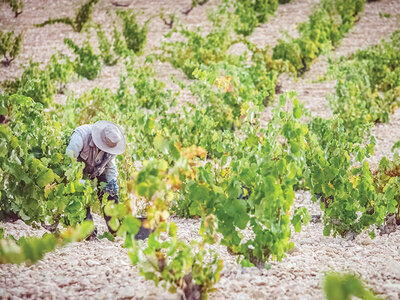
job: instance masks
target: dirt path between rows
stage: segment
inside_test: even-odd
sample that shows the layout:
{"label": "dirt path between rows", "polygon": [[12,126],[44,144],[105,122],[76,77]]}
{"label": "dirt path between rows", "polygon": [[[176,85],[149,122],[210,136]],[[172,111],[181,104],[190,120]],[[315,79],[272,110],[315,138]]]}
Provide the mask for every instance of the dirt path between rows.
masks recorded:
{"label": "dirt path between rows", "polygon": [[[271,270],[252,268],[243,269],[235,263],[236,258],[228,253],[223,246],[214,246],[224,260],[224,268],[216,293],[210,295],[210,299],[323,299],[322,281],[325,271],[351,271],[359,275],[376,292],[389,299],[400,299],[400,231],[371,240],[365,232],[351,241],[340,238],[324,237],[322,223],[308,224],[302,232],[293,236],[295,248],[282,262],[272,262]],[[132,266],[120,239],[113,243],[104,239],[97,241],[87,241],[73,244],[46,255],[43,260],[32,266],[0,265],[0,298],[95,299],[177,299],[176,295],[170,295],[139,275],[137,268]],[[31,25],[45,21],[48,17],[71,15],[79,0],[46,1],[41,0],[25,0],[25,12],[16,19],[10,18],[10,12],[4,4],[0,9],[0,26],[7,29],[14,28],[17,32],[24,31],[24,44],[22,54],[10,68],[0,68],[0,80],[21,75],[20,64],[31,60],[46,63],[55,49],[66,51],[62,38],[69,37],[75,40],[83,40],[85,36],[74,33],[65,25],[56,25],[38,29]],[[346,55],[360,48],[379,42],[381,38],[388,37],[399,26],[395,15],[400,13],[400,1],[394,0],[367,3],[361,18],[332,55]],[[334,82],[311,83],[326,71],[327,59],[321,56],[312,66],[310,71],[297,81],[287,76],[281,78],[282,90],[296,90],[299,98],[314,115],[329,117],[331,113],[325,98],[328,93],[334,92]],[[317,0],[297,0],[290,4],[280,6],[276,15],[257,29],[250,39],[259,46],[274,45],[281,34],[281,29],[286,30],[292,35],[296,35],[296,23],[306,20]],[[217,1],[212,1],[207,5],[195,8],[186,18],[180,12],[190,5],[190,0],[168,1],[158,1],[140,0],[130,6],[145,13],[137,18],[142,22],[161,7],[165,7],[168,12],[177,12],[189,26],[207,26],[205,19],[207,9],[216,5]],[[81,94],[97,86],[107,87],[114,90],[118,87],[121,65],[114,67],[104,67],[100,77],[93,81],[82,80],[68,84],[66,95],[58,95],[57,100],[62,103],[70,93]],[[390,155],[390,149],[394,142],[400,139],[400,111],[396,111],[389,123],[376,126],[373,131],[378,142],[372,162],[377,162],[380,157]],[[168,28],[160,21],[155,19],[151,23],[146,50],[147,54],[161,41]],[[198,220],[172,219],[178,224],[178,236],[187,241],[196,236],[200,225]],[[34,229],[19,221],[15,223],[0,224],[8,233],[18,237],[25,235],[40,235],[46,231]],[[321,213],[318,205],[311,202],[311,194],[299,190],[296,194],[295,207],[305,206],[311,214]],[[115,10],[109,1],[101,0],[94,15],[94,21],[106,23],[108,19],[106,9]],[[172,73],[182,80],[183,74],[164,63],[156,66],[159,78],[166,80]],[[100,234],[107,229],[100,216],[94,216]],[[381,18],[378,13],[391,13],[391,18]],[[266,121],[269,116],[269,109],[262,115]],[[184,93],[183,97],[191,98],[190,94]]]}

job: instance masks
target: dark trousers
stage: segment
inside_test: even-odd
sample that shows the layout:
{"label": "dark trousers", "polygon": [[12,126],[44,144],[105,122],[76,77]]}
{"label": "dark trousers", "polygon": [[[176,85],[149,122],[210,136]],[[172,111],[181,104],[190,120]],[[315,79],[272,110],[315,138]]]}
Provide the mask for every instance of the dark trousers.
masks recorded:
{"label": "dark trousers", "polygon": [[[98,184],[97,185],[98,191],[97,195],[100,202],[100,206],[101,208],[102,200],[104,193],[100,185],[102,182],[106,183],[106,177],[104,173],[97,177],[97,180]],[[104,210],[103,213],[106,223],[109,231],[114,234],[116,232],[110,228],[109,223],[109,222],[111,218],[110,216],[105,215]],[[118,195],[114,196],[108,195],[107,201],[114,201],[114,203],[119,203]],[[86,207],[86,220],[93,220],[93,218],[91,214],[90,207]],[[95,229],[96,233],[97,235],[97,229]]]}

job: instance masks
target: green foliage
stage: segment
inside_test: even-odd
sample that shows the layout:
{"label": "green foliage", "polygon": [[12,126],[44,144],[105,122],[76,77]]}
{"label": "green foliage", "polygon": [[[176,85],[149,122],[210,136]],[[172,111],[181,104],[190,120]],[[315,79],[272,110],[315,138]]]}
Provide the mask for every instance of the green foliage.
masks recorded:
{"label": "green foliage", "polygon": [[257,118],[257,111],[256,106],[260,110],[270,102],[274,102],[275,92],[278,76],[288,66],[282,61],[273,61],[267,50],[261,50],[251,45],[253,52],[250,65],[246,56],[238,56],[231,60],[214,63],[207,67],[203,66],[199,67],[193,74],[197,80],[189,87],[192,93],[206,110],[206,115],[211,116],[221,129],[237,128],[241,126],[248,110],[252,111],[251,123]]}
{"label": "green foliage", "polygon": [[[248,68],[250,74],[253,82],[255,86],[255,89],[260,96],[263,97],[262,103],[265,107],[274,102],[275,96],[275,91],[277,87],[277,83],[279,75],[284,72],[290,72],[290,64],[283,60],[275,59],[277,60],[272,59],[272,56],[269,52],[269,48],[267,47],[264,49],[260,49],[248,43],[248,48],[252,51],[252,55],[251,59],[252,63]],[[260,105],[260,102],[257,101],[257,104]]]}
{"label": "green foliage", "polygon": [[114,242],[115,238],[114,239],[114,235],[107,231],[105,232],[101,235],[98,236],[98,239],[102,239],[106,238],[108,240],[112,242]]}
{"label": "green foliage", "polygon": [[74,65],[74,69],[77,74],[90,80],[94,79],[98,76],[101,71],[101,63],[99,57],[99,55],[95,54],[93,49],[88,41],[85,41],[81,48],[70,39],[65,37],[64,43],[77,55],[75,59]]}
{"label": "green foliage", "polygon": [[355,297],[366,300],[377,300],[382,298],[375,296],[362,282],[359,278],[352,274],[346,274],[333,273],[325,275],[325,279],[324,288],[326,294],[327,300],[337,300],[335,299],[348,300],[352,299]]}
{"label": "green foliage", "polygon": [[154,70],[150,66],[146,65],[141,68],[135,69],[131,75],[135,76],[137,79],[133,80],[133,86],[135,89],[135,93],[134,95],[138,104],[142,107],[150,109],[160,109],[167,110],[166,99],[171,99],[172,95],[171,90],[166,90],[166,84],[156,79],[156,74]]}
{"label": "green foliage", "polygon": [[52,251],[58,247],[62,247],[69,243],[83,240],[91,233],[94,228],[92,221],[86,221],[74,228],[67,228],[58,236],[46,233],[41,237],[23,237],[16,241],[12,239],[6,239],[0,238],[0,264],[8,263],[17,264],[25,262],[28,264],[33,264],[42,259],[46,253]]}
{"label": "green foliage", "polygon": [[[202,241],[198,242],[194,240],[190,243],[180,240],[176,236],[176,227],[175,223],[161,223],[158,228],[149,238],[149,244],[147,249],[140,245],[128,252],[134,265],[139,265],[140,272],[146,279],[154,281],[155,285],[160,285],[167,289],[170,293],[175,293],[181,289],[187,298],[200,299],[207,299],[207,294],[214,291],[213,285],[219,281],[223,263],[216,253],[209,254],[203,248],[206,242]],[[163,241],[160,237],[162,233],[167,233],[169,238],[168,241]],[[139,261],[139,257],[146,257],[143,259]]]}
{"label": "green foliage", "polygon": [[30,62],[30,64],[25,68],[21,78],[16,80],[16,90],[13,92],[32,98],[36,102],[41,103],[44,107],[48,107],[53,101],[53,97],[57,90],[56,86],[50,73],[46,69],[42,70],[39,66],[39,64]]}
{"label": "green foliage", "polygon": [[[390,114],[397,108],[399,92],[399,74],[398,70],[399,52],[399,32],[395,32],[392,36],[391,41],[383,41],[381,44],[358,51],[347,60],[342,57],[337,65],[331,65],[330,72],[337,80],[336,95],[330,99],[334,112],[338,117],[332,120],[326,121],[315,119],[311,124],[311,131],[316,137],[309,136],[309,141],[312,146],[308,156],[308,165],[307,184],[313,193],[321,199],[321,209],[325,212],[324,219],[325,225],[324,234],[339,234],[343,236],[349,233],[356,234],[373,225],[382,225],[388,216],[393,215],[398,221],[400,198],[398,194],[399,175],[398,168],[399,163],[396,157],[393,161],[383,158],[376,170],[372,171],[365,159],[373,153],[374,138],[369,145],[365,141],[366,131],[377,121],[388,121]],[[370,232],[373,237],[375,232]]]}
{"label": "green foliage", "polygon": [[93,12],[93,6],[97,4],[99,0],[89,0],[88,2],[83,5],[78,9],[74,19],[73,19],[69,17],[64,18],[50,19],[40,24],[37,24],[34,26],[39,27],[43,27],[47,25],[50,25],[58,23],[62,23],[71,26],[73,30],[77,32],[81,32],[85,25],[87,25],[90,20],[92,12]]}
{"label": "green foliage", "polygon": [[148,239],[147,245],[134,239],[139,227],[135,218],[129,216],[123,220],[121,228],[118,233],[125,236],[125,246],[133,264],[138,265],[140,272],[146,279],[151,280],[157,285],[161,285],[172,293],[176,293],[178,289],[182,291],[187,299],[206,299],[208,293],[214,290],[213,285],[219,281],[222,261],[215,252],[205,250],[205,245],[215,243],[215,225],[214,219],[211,215],[203,221],[200,231],[202,237],[201,241],[194,240],[188,243],[177,238],[177,228],[174,222],[167,222],[169,216],[168,207],[168,194],[173,191],[172,186],[168,183],[184,177],[188,174],[187,164],[184,157],[178,158],[174,167],[168,169],[167,161],[155,160],[146,162],[143,169],[137,175],[135,190],[138,196],[144,197],[148,200],[152,199],[153,205],[147,210],[147,225],[152,231]]}
{"label": "green foliage", "polygon": [[380,18],[391,18],[391,14],[389,13],[384,13],[380,12],[379,15]]}
{"label": "green foliage", "polygon": [[126,45],[126,43],[123,37],[123,35],[118,29],[116,25],[114,25],[112,36],[112,42],[113,50],[117,56],[127,57],[131,55],[131,50],[128,49]]}
{"label": "green foliage", "polygon": [[2,239],[0,241],[0,264],[9,263],[18,264],[22,263],[26,261],[28,264],[32,264],[39,260],[43,259],[45,253],[52,251],[55,249],[57,241],[55,236],[51,234],[44,234],[41,238],[33,237],[29,237],[27,238],[23,237],[16,242],[12,240]]}
{"label": "green foliage", "polygon": [[8,4],[12,10],[15,14],[15,18],[16,18],[23,12],[24,4],[22,0],[3,0],[0,2]]}
{"label": "green foliage", "polygon": [[61,94],[65,85],[70,79],[74,73],[74,67],[73,62],[71,62],[69,58],[61,53],[57,53],[52,55],[49,62],[46,67],[50,78],[54,83],[54,85],[58,86],[57,91]]}
{"label": "green foliage", "polygon": [[[127,128],[133,127],[132,130],[137,131],[134,127],[138,127],[137,120],[138,116],[142,117],[145,110],[140,110],[143,108],[151,108],[155,110],[155,116],[160,111],[165,111],[167,104],[175,101],[175,95],[165,87],[165,83],[157,80],[154,69],[149,65],[146,64],[142,66],[129,67],[129,73],[127,77],[121,77],[120,88],[116,94],[111,93],[108,89],[104,90],[97,88],[86,94],[80,98],[70,98],[66,104],[65,111],[71,112],[67,115],[71,126],[78,124],[83,124],[112,115],[120,121],[117,122]],[[131,93],[130,87],[135,88],[135,93]],[[152,116],[151,112],[145,111],[148,116]],[[73,115],[72,111],[80,112]]]}
{"label": "green foliage", "polygon": [[395,111],[399,105],[400,87],[400,70],[399,66],[400,56],[400,32],[396,31],[392,36],[390,41],[383,41],[378,45],[358,51],[348,59],[343,58],[338,62],[330,65],[330,72],[337,81],[336,90],[336,95],[329,100],[335,114],[339,115],[344,120],[346,120],[346,127],[350,128],[359,127],[361,124],[371,122],[387,122],[391,113]]}
{"label": "green foliage", "polygon": [[268,19],[269,16],[274,14],[278,6],[278,0],[245,0],[243,1],[233,1],[233,5],[235,10],[236,21],[235,28],[236,33],[246,36],[250,35],[258,25],[260,23],[265,23]]}
{"label": "green foliage", "polygon": [[235,14],[236,18],[235,23],[235,31],[236,33],[244,36],[248,36],[252,34],[259,23],[257,16],[254,13],[254,7],[251,2],[254,2],[250,0],[251,1],[234,1],[235,7]]}
{"label": "green foliage", "polygon": [[253,82],[253,79],[244,61],[236,66],[223,62],[214,64],[207,68],[203,67],[194,73],[198,81],[194,82],[190,87],[191,92],[198,100],[206,110],[206,115],[210,116],[216,124],[222,130],[238,127],[241,122],[240,117],[244,112],[244,110],[252,104],[256,104],[262,107],[262,101],[266,95],[265,93],[259,92]]}
{"label": "green foliage", "polygon": [[97,4],[99,0],[89,0],[88,2],[83,5],[79,8],[75,17],[74,23],[74,27],[73,27],[76,32],[81,32],[81,31],[86,24],[90,21],[91,15],[93,11],[93,6]]}
{"label": "green foliage", "polygon": [[194,79],[193,73],[195,70],[203,65],[207,66],[213,63],[220,62],[226,58],[228,50],[232,44],[232,25],[230,21],[218,20],[214,20],[214,25],[209,33],[204,36],[199,27],[197,30],[191,31],[182,25],[181,25],[179,30],[175,27],[168,35],[169,37],[172,33],[177,32],[182,36],[183,40],[181,41],[167,41],[162,43],[162,54],[158,56],[161,61],[165,62],[170,62],[174,67],[182,70],[190,79]]}
{"label": "green foliage", "polygon": [[97,30],[97,37],[98,39],[101,58],[103,59],[104,64],[108,66],[112,66],[116,64],[118,62],[119,58],[118,56],[114,57],[113,51],[112,49],[112,45],[109,41],[107,36],[105,32],[101,30],[100,26]]}
{"label": "green foliage", "polygon": [[363,11],[366,0],[356,0],[352,1],[340,0],[335,0],[333,4],[328,1],[322,4],[326,6],[326,7],[333,6],[335,7],[327,10],[331,12],[336,10],[340,16],[341,20],[341,23],[338,28],[339,32],[344,33],[348,32],[352,27],[358,18],[358,14]]}
{"label": "green foliage", "polygon": [[[294,197],[293,187],[302,176],[304,157],[307,146],[304,141],[304,137],[307,132],[307,127],[297,121],[302,116],[302,109],[297,100],[293,100],[293,113],[285,112],[280,108],[286,103],[286,99],[283,95],[280,100],[280,105],[275,110],[273,119],[266,130],[250,128],[246,132],[246,138],[241,141],[236,141],[236,151],[228,154],[233,158],[227,166],[227,155],[217,163],[220,167],[213,168],[210,162],[196,168],[196,177],[183,184],[178,204],[182,201],[188,209],[187,215],[198,215],[202,216],[215,215],[218,226],[218,230],[223,236],[221,243],[237,254],[241,254],[246,259],[242,262],[247,266],[250,262],[258,265],[263,263],[270,258],[279,260],[283,257],[285,252],[293,246],[290,240],[291,233],[290,226],[290,210]],[[296,231],[300,229],[302,220],[306,223],[308,219],[306,211],[300,209],[292,217],[292,224],[296,226]],[[255,234],[249,239],[244,242],[242,231],[246,229],[250,230]],[[244,189],[251,191],[246,197],[240,196]]]}
{"label": "green foliage", "polygon": [[44,112],[41,104],[21,95],[1,95],[0,100],[0,114],[6,116],[9,122],[0,126],[0,185],[2,189],[0,206],[2,218],[11,213],[15,213],[27,223],[61,220],[63,225],[74,225],[83,221],[86,214],[86,206],[91,204],[94,198],[92,186],[88,183],[82,185],[79,181],[82,177],[82,164],[76,162],[64,155],[66,144],[61,131],[61,127],[59,123],[51,119],[49,114]]}
{"label": "green foliage", "polygon": [[[310,145],[310,149],[307,155],[307,161],[309,170],[306,174],[306,185],[310,187],[311,192],[315,195],[321,196],[321,209],[325,212],[324,217],[324,221],[325,225],[324,234],[329,235],[333,227],[333,235],[339,234],[344,235],[350,231],[360,232],[363,228],[361,221],[356,222],[358,218],[357,213],[360,205],[359,201],[362,202],[370,196],[370,193],[365,195],[363,199],[358,199],[359,194],[357,189],[353,188],[353,184],[350,179],[353,164],[350,158],[351,153],[357,155],[357,149],[355,143],[350,142],[347,134],[340,119],[329,120],[315,119],[310,125],[310,130],[311,134],[308,138]],[[356,171],[354,176],[361,175],[363,169],[365,171],[367,166]],[[371,205],[369,201],[365,205]],[[372,197],[377,196],[373,194]]]}
{"label": "green foliage", "polygon": [[29,65],[24,67],[24,71],[20,78],[3,82],[2,85],[5,91],[9,94],[20,94],[32,98],[35,102],[39,102],[45,107],[51,106],[53,101],[54,94],[62,91],[64,84],[69,80],[73,73],[73,65],[69,58],[59,53],[52,55],[49,62],[45,68],[40,68],[39,63],[30,63]]}
{"label": "green foliage", "polygon": [[123,11],[117,11],[117,15],[118,15],[122,23],[122,31],[124,38],[126,48],[133,51],[133,53],[138,54],[138,55],[142,53],[147,39],[148,23],[150,22],[151,18],[147,20],[141,28],[139,26],[136,21],[136,14],[131,10],[125,10]]}
{"label": "green foliage", "polygon": [[301,55],[301,49],[298,43],[294,42],[284,42],[281,40],[279,40],[279,44],[273,48],[273,58],[276,59],[281,59],[285,61],[289,61],[295,70],[302,70],[304,67],[303,61]]}
{"label": "green foliage", "polygon": [[349,1],[343,0],[324,0],[315,8],[308,21],[299,25],[299,38],[289,38],[288,41],[279,40],[279,44],[273,48],[273,59],[283,59],[289,61],[300,75],[308,69],[312,62],[317,57],[324,51],[331,48],[337,44],[350,29],[353,25],[358,15],[363,9],[366,0]]}
{"label": "green foliage", "polygon": [[[185,148],[195,145],[205,148],[208,156],[213,158],[220,157],[229,150],[235,147],[235,135],[231,128],[221,128],[223,122],[230,124],[222,120],[225,115],[224,111],[218,111],[211,107],[211,109],[199,108],[195,106],[190,106],[189,108],[185,109],[183,115],[173,114],[166,115],[161,121],[162,129],[162,136],[170,136],[172,141]],[[171,147],[170,151],[173,152],[175,147]],[[212,112],[214,116],[208,114]]]}
{"label": "green foliage", "polygon": [[2,62],[3,66],[9,66],[12,61],[17,57],[20,51],[21,44],[22,40],[22,34],[20,33],[19,35],[15,36],[13,31],[3,32],[5,31],[0,31],[0,56],[4,56],[4,60]]}
{"label": "green foliage", "polygon": [[349,233],[357,234],[373,225],[379,225],[383,224],[388,213],[398,213],[396,206],[398,205],[396,188],[398,178],[394,178],[387,183],[388,179],[377,184],[376,174],[373,173],[365,159],[372,154],[375,141],[371,138],[370,145],[362,141],[365,133],[360,137],[356,137],[345,128],[341,119],[326,120],[316,119],[310,124],[310,135],[307,139],[310,147],[307,157],[308,170],[305,175],[307,185],[315,196],[320,199],[320,206],[324,213],[324,235],[332,234],[344,236]]}

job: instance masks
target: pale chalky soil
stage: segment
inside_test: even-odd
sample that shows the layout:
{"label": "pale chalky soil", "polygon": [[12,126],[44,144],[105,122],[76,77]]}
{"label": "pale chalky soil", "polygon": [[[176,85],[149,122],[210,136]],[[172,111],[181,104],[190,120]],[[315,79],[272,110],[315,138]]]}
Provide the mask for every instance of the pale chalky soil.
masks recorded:
{"label": "pale chalky soil", "polygon": [[[217,292],[209,296],[213,299],[320,299],[324,296],[321,287],[325,271],[351,271],[359,275],[378,293],[390,299],[398,299],[400,295],[400,231],[384,236],[379,236],[372,240],[365,234],[356,237],[355,241],[347,241],[341,238],[323,237],[323,227],[321,223],[307,225],[302,232],[293,236],[294,250],[281,262],[272,262],[271,270],[260,270],[256,268],[244,269],[235,263],[236,257],[229,254],[223,246],[212,247],[220,253],[224,263],[221,280],[217,285]],[[120,239],[113,243],[105,239],[98,241],[75,243],[46,255],[45,259],[32,266],[0,265],[0,295],[4,298],[76,298],[93,298],[176,299],[176,295],[169,295],[139,275],[137,268],[132,266]],[[199,220],[174,219],[178,226],[179,237],[188,242],[198,236]],[[19,221],[13,224],[4,224],[5,231],[16,236],[40,233]],[[306,206],[312,214],[318,213],[318,205],[311,203],[309,192],[297,192],[295,206]],[[103,219],[95,214],[95,222],[101,234],[106,229]]]}
{"label": "pale chalky soil", "polygon": [[[214,246],[224,260],[224,267],[216,293],[210,295],[210,299],[323,299],[322,281],[325,271],[352,271],[361,276],[364,281],[379,294],[390,299],[400,299],[400,231],[384,236],[379,236],[372,240],[365,234],[356,237],[355,241],[323,236],[323,224],[308,224],[302,232],[293,236],[295,248],[282,262],[272,262],[271,270],[260,270],[256,268],[243,269],[235,263],[236,257],[230,255],[223,246]],[[177,295],[170,295],[139,275],[137,268],[132,266],[120,239],[113,243],[105,239],[98,241],[75,243],[46,255],[43,260],[32,266],[0,265],[0,298],[91,299],[176,299]],[[24,31],[24,43],[21,55],[9,69],[1,68],[0,81],[21,75],[20,63],[26,64],[30,59],[45,64],[56,49],[66,51],[63,41],[65,37],[80,41],[85,40],[85,34],[74,33],[69,27],[62,25],[48,26],[44,28],[34,28],[32,24],[43,22],[49,17],[72,15],[77,4],[85,2],[80,0],[66,1],[24,0],[26,11],[16,19],[10,17],[10,12],[4,4],[0,9],[0,27],[10,29],[14,28],[17,32]],[[387,38],[398,26],[395,15],[400,13],[400,0],[387,0],[367,4],[361,18],[332,55],[346,55],[356,50],[379,42],[382,37]],[[331,113],[324,96],[334,92],[334,82],[311,83],[326,71],[326,58],[321,57],[312,66],[310,71],[297,81],[287,76],[281,77],[282,90],[296,90],[300,99],[315,116],[330,117]],[[258,46],[275,45],[278,38],[282,37],[280,29],[287,30],[291,35],[296,35],[296,23],[305,21],[317,0],[299,0],[279,8],[277,14],[266,23],[257,28],[251,38]],[[141,23],[164,6],[167,12],[175,12],[190,26],[201,26],[207,29],[206,10],[216,5],[217,1],[211,1],[207,5],[195,8],[187,17],[179,13],[189,6],[191,1],[142,1],[135,1],[130,7],[145,12],[137,17]],[[375,164],[380,157],[390,155],[390,148],[400,137],[400,115],[398,110],[389,123],[376,126],[373,131],[378,141],[376,155],[371,159]],[[122,65],[112,67],[104,67],[100,77],[93,81],[84,80],[68,83],[66,94],[74,93],[80,95],[96,86],[107,87],[115,91],[119,84],[119,75]],[[160,42],[168,29],[160,20],[154,19],[150,24],[148,40],[145,52],[150,53]],[[178,224],[178,235],[187,242],[198,236],[199,220],[172,219]],[[45,230],[36,230],[20,222],[1,224],[7,233],[19,237],[23,235],[41,235]],[[313,214],[321,213],[318,205],[311,202],[311,194],[300,191],[296,193],[295,207],[304,206]],[[93,17],[95,21],[110,24],[106,9],[115,10],[108,0],[100,0]],[[160,79],[167,80],[172,73],[182,80],[184,75],[167,64],[158,64],[156,68]],[[95,215],[95,222],[101,234],[106,228],[103,219]],[[268,108],[262,117],[265,123],[271,116]],[[389,19],[379,17],[379,12],[392,14]],[[191,94],[184,92],[182,100],[191,100]],[[66,95],[58,95],[57,100],[64,103]],[[91,36],[91,42],[96,43],[96,39]]]}

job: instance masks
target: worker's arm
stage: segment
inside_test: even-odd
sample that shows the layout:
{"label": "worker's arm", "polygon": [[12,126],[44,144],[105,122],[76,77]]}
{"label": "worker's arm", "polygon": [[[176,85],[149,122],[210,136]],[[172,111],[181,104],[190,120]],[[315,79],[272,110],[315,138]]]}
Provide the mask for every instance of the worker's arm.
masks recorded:
{"label": "worker's arm", "polygon": [[104,172],[106,177],[107,183],[106,187],[104,189],[105,192],[112,196],[118,196],[118,189],[119,189],[116,179],[117,181],[118,172],[117,167],[115,161],[115,155],[111,160],[106,166],[106,168]]}
{"label": "worker's arm", "polygon": [[66,154],[68,155],[72,155],[76,158],[78,158],[79,155],[82,150],[83,146],[83,140],[81,136],[78,132],[74,132],[71,137],[69,144],[66,149]]}
{"label": "worker's arm", "polygon": [[105,173],[106,178],[107,182],[110,182],[112,180],[117,180],[118,172],[118,171],[115,160],[115,155],[106,166],[104,173]]}

